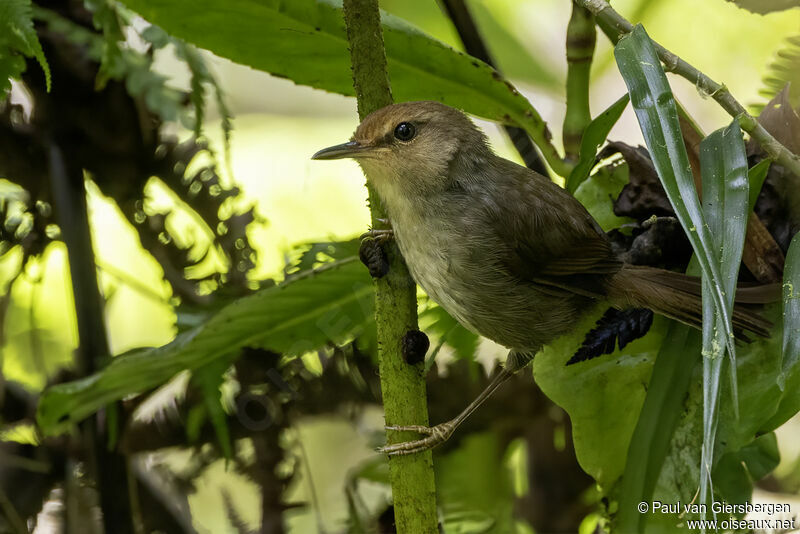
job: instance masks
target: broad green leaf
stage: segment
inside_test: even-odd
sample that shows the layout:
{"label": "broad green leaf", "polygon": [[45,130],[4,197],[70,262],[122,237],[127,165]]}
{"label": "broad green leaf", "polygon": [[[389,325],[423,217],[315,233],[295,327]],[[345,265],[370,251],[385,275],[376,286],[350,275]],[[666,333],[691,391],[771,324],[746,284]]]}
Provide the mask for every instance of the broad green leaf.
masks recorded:
{"label": "broad green leaf", "polygon": [[660,180],[680,222],[697,256],[703,277],[711,282],[713,300],[722,317],[725,340],[731,357],[735,356],[734,338],[731,325],[731,308],[725,301],[721,274],[715,258],[713,243],[694,185],[694,180],[681,132],[675,101],[653,44],[641,25],[637,25],[631,33],[620,40],[614,50],[620,72],[625,80],[646,143]]}
{"label": "broad green leaf", "polygon": [[[617,510],[615,532],[672,532],[681,518],[638,514],[636,504],[651,497],[664,503],[692,501],[696,494],[703,434],[702,429],[703,390],[699,372],[701,332],[657,317],[650,334],[614,354],[567,367],[563,365],[580,343],[583,334],[600,315],[599,311],[576,326],[576,335],[564,336],[538,354],[533,363],[536,382],[547,395],[566,410],[571,420],[575,450],[581,467],[599,483],[601,490]],[[738,451],[769,430],[765,425],[781,410],[786,411],[783,421],[798,410],[798,398],[793,404],[786,401],[794,394],[787,388],[783,393],[776,382],[780,367],[780,335],[741,346],[737,362],[738,376],[748,378],[740,383],[741,412],[736,420],[731,407],[730,383],[723,381],[716,457]],[[720,492],[729,493],[725,466],[715,468],[722,478],[714,485]],[[764,317],[774,322],[779,311],[776,305],[764,309]]]}
{"label": "broad green leaf", "polygon": [[[510,78],[552,91],[559,91],[563,87],[564,77],[557,67],[559,59],[536,53],[537,47],[525,33],[525,29],[515,24],[517,13],[516,6],[510,4],[504,5],[483,0],[467,0],[466,3],[473,20],[499,71]],[[380,0],[380,7],[387,12],[412,24],[430,36],[462,51],[462,42],[452,22],[439,2],[432,2],[428,0]]]}
{"label": "broad green leaf", "polygon": [[51,73],[33,24],[33,6],[31,0],[3,0],[0,4],[0,101],[4,100],[10,89],[10,79],[18,79],[24,70],[26,66],[23,56],[36,58],[44,74],[47,91],[51,89]]}
{"label": "broad green leaf", "polygon": [[[150,22],[158,25],[171,34],[233,61],[292,80],[296,83],[350,96],[354,95],[349,54],[340,3],[333,0],[227,0],[222,3],[216,0],[123,0],[125,4]],[[539,114],[523,96],[491,67],[424,34],[399,18],[383,13],[382,17],[384,38],[393,95],[396,101],[436,100],[488,119],[519,125],[527,130],[537,144],[543,143],[549,134]],[[547,161],[555,168],[559,166],[560,160],[552,155]]]}
{"label": "broad green leaf", "polygon": [[589,212],[605,232],[618,228],[627,223],[634,222],[631,218],[617,216],[614,212],[614,201],[619,195],[623,187],[629,182],[628,165],[617,162],[600,167],[592,176],[582,182],[574,193],[575,197]]}
{"label": "broad green leaf", "polygon": [[573,440],[577,459],[582,468],[597,481],[604,493],[610,491],[623,471],[632,434],[647,391],[654,360],[664,338],[668,322],[662,318],[657,318],[647,335],[630,343],[621,351],[569,366],[564,365],[580,345],[586,332],[590,330],[606,308],[600,306],[576,325],[574,334],[563,336],[546,347],[534,357],[533,368],[535,380],[544,393],[569,414],[573,430]]}
{"label": "broad green leaf", "polygon": [[[747,162],[744,142],[738,121],[734,120],[728,127],[714,132],[700,142],[700,161],[703,189],[703,206],[710,230],[714,255],[711,260],[718,265],[722,277],[721,282],[726,307],[733,309],[734,300],[748,217],[749,188]],[[720,376],[726,348],[723,318],[711,296],[713,292],[710,279],[704,277],[703,282],[703,422],[703,444],[701,466],[700,502],[705,504],[712,482],[710,478],[714,460],[714,446],[718,421],[718,409]],[[738,403],[735,357],[731,352],[731,390],[734,403]],[[738,413],[738,406],[734,404],[734,413]]]}
{"label": "broad green leaf", "polygon": [[179,335],[170,344],[157,348],[136,350],[117,357],[102,371],[80,380],[51,387],[44,392],[38,407],[37,420],[40,427],[47,434],[58,433],[110,402],[162,384],[180,371],[197,369],[223,359],[244,347],[264,348],[288,355],[300,355],[330,342],[341,344],[351,339],[371,320],[373,312],[373,284],[367,272],[355,258],[334,263],[294,276],[283,283],[242,298],[225,307],[205,323]]}
{"label": "broad green leaf", "polygon": [[606,140],[611,129],[619,119],[630,99],[629,95],[625,94],[608,108],[592,120],[584,132],[582,137],[578,164],[572,170],[567,180],[566,185],[567,190],[572,193],[587,179],[595,161],[597,150]]}

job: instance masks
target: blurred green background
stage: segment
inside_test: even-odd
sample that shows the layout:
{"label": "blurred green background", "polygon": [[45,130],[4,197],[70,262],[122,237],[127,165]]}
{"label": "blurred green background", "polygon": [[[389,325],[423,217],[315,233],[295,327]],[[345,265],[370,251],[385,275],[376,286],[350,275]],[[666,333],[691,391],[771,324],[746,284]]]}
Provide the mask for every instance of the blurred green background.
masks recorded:
{"label": "blurred green background", "polygon": [[[302,242],[351,239],[365,230],[369,221],[363,175],[353,161],[311,162],[309,156],[320,148],[347,140],[357,125],[356,100],[297,85],[204,53],[219,81],[235,119],[230,151],[230,168],[220,168],[226,179],[239,185],[243,193],[237,201],[239,207],[254,205],[261,220],[250,226],[249,239],[257,251],[258,264],[251,277],[280,279],[293,247]],[[763,103],[761,77],[786,38],[800,33],[800,14],[797,9],[758,16],[722,0],[618,0],[613,6],[633,22],[642,22],[653,38],[729,88],[743,104]],[[170,292],[157,262],[142,250],[135,233],[114,206],[96,189],[90,191],[91,224],[102,289],[107,298],[106,319],[113,354],[137,347],[165,345],[177,332]],[[474,0],[469,3],[500,68],[540,111],[558,140],[564,109],[564,29],[570,14],[570,3],[563,0]],[[51,374],[70,361],[76,335],[64,246],[52,245],[15,286],[6,319],[2,350],[2,370],[6,379],[19,382],[38,392]],[[289,494],[289,501],[317,503],[288,513],[291,533],[326,532],[324,525],[340,525],[349,517],[344,487],[348,472],[374,455],[367,434],[382,427],[382,413],[369,409],[356,426],[342,416],[305,421],[292,431],[292,447],[303,447],[304,462]],[[188,497],[197,528],[213,533],[233,532],[223,511],[222,489],[234,496],[236,509],[251,525],[259,522],[258,492],[220,460],[203,475],[198,491]],[[435,2],[427,0],[385,0],[380,6],[458,49],[460,45],[452,27]],[[593,72],[592,109],[597,114],[626,92],[606,38],[600,34]],[[669,78],[676,95],[707,133],[731,120],[721,109],[684,79]],[[777,432],[783,457],[779,472],[793,469],[800,454],[800,422],[795,418]],[[188,90],[188,74],[180,69],[169,48],[157,54],[157,67],[177,87]],[[629,107],[609,137],[636,145],[643,142],[633,112]],[[479,120],[499,154],[517,160],[516,154],[494,124]],[[187,451],[154,453],[147,461],[180,470],[187,463]],[[203,129],[218,153],[223,154],[220,124],[212,105]],[[149,184],[148,196],[160,206],[181,204],[155,181]],[[359,490],[369,506],[388,499],[386,488],[378,484]],[[194,227],[180,208],[167,221],[178,235]],[[479,351],[479,359],[489,366],[504,352],[486,341]],[[506,456],[511,477],[527,459],[512,449]],[[10,253],[0,265],[0,275],[5,277],[19,257]],[[480,434],[470,446],[492,447]],[[25,95],[16,90],[11,100],[25,105]],[[14,192],[8,182],[0,181],[3,194]],[[514,490],[526,491],[520,481]],[[200,242],[209,236],[192,236]],[[447,347],[439,355],[448,358]]]}

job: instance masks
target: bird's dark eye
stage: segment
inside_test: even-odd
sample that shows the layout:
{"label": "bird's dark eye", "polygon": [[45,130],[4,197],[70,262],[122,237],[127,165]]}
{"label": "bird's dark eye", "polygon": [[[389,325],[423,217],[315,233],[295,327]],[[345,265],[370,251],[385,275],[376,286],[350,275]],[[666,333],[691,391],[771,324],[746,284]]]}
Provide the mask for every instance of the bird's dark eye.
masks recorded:
{"label": "bird's dark eye", "polygon": [[413,139],[416,134],[416,129],[413,124],[407,122],[403,122],[398,124],[394,131],[394,135],[398,140],[403,141],[409,141]]}

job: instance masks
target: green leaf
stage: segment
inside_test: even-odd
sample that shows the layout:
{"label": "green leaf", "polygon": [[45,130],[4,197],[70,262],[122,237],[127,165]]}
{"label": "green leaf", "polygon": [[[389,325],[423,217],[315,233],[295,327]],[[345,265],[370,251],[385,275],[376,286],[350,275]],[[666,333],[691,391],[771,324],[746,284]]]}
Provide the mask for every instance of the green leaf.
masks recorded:
{"label": "green leaf", "polygon": [[796,7],[800,7],[800,0],[730,0],[738,6],[754,13],[762,14],[791,9]]}
{"label": "green leaf", "polygon": [[722,276],[715,258],[712,239],[696,192],[691,168],[683,141],[675,101],[653,44],[641,25],[637,25],[631,33],[620,40],[614,50],[620,72],[625,80],[646,143],[660,180],[680,222],[697,256],[703,277],[712,283],[712,297],[723,318],[722,325],[730,356],[735,357],[734,338],[731,325],[731,307],[726,303],[723,291]]}
{"label": "green leaf", "polygon": [[504,452],[501,448],[501,441],[497,433],[489,432],[470,436],[463,440],[459,448],[439,458],[436,463],[437,499],[441,509],[444,532],[485,533],[505,533],[514,532],[513,507],[515,498],[513,485],[509,474],[509,470],[504,464]]}
{"label": "green leaf", "polygon": [[105,0],[86,0],[87,7],[92,11],[95,26],[100,32],[94,32],[63,17],[54,11],[38,7],[33,8],[35,18],[45,23],[49,29],[62,35],[71,42],[86,49],[89,57],[99,62],[100,66],[95,84],[97,88],[102,88],[111,79],[123,81],[129,94],[143,100],[148,109],[166,121],[181,121],[186,127],[192,129],[196,136],[200,136],[206,105],[206,90],[211,89],[220,114],[226,155],[228,154],[232,127],[230,114],[217,80],[208,69],[202,56],[197,49],[181,40],[170,36],[159,27],[151,25],[140,32],[140,37],[156,51],[173,44],[176,58],[183,61],[189,71],[191,91],[189,95],[194,114],[187,113],[183,102],[185,94],[168,85],[167,77],[153,70],[153,55],[139,53],[125,45],[124,24],[130,24],[131,13],[120,6]]}
{"label": "green leaf", "polygon": [[566,189],[573,194],[581,184],[587,179],[595,161],[597,150],[606,140],[611,129],[619,119],[630,99],[629,95],[625,94],[608,108],[592,120],[584,132],[582,137],[578,164],[571,172],[566,183]]}
{"label": "green leaf", "polygon": [[[198,386],[204,400],[205,412],[210,418],[224,458],[230,461],[233,457],[233,449],[225,411],[222,405],[222,393],[221,388],[224,381],[224,374],[231,364],[232,358],[222,358],[195,370],[192,375],[191,383]],[[198,438],[197,434],[189,436],[189,441],[194,442]],[[198,425],[192,431],[198,432],[202,426]],[[190,427],[186,426],[189,431]]]}
{"label": "green leaf", "polygon": [[[165,121],[177,121],[182,111],[183,94],[167,85],[167,78],[151,69],[153,58],[120,45],[124,38],[116,10],[104,0],[87,0],[88,7],[95,9],[94,22],[101,33],[92,31],[63,17],[54,11],[37,7],[34,11],[36,19],[45,23],[48,29],[63,36],[72,43],[86,50],[89,57],[101,63],[95,85],[99,90],[111,79],[123,81],[129,94],[143,100],[148,109]],[[152,38],[152,33],[144,33]]]}
{"label": "green leaf", "polygon": [[44,73],[47,91],[51,90],[51,73],[33,24],[33,6],[30,0],[3,0],[0,4],[0,100],[4,100],[11,88],[10,79],[18,79],[26,67],[24,60],[19,54],[36,59]]}
{"label": "green leaf", "polygon": [[[614,532],[672,532],[682,519],[671,516],[665,519],[650,514],[643,516],[635,510],[640,501],[660,500],[665,503],[692,502],[698,485],[686,481],[699,480],[699,461],[703,438],[702,425],[703,390],[699,375],[701,334],[698,330],[657,317],[650,333],[614,354],[567,367],[563,364],[579,345],[583,335],[564,336],[538,354],[533,363],[536,381],[543,391],[569,414],[576,453],[581,467],[594,478],[613,509],[617,509]],[[780,423],[798,411],[800,382],[782,392],[777,383],[780,367],[780,336],[761,338],[741,347],[737,363],[739,377],[749,377],[740,384],[741,412],[737,420],[731,408],[729,383],[723,380],[721,411],[717,443],[717,458],[738,451],[766,432],[774,414],[782,412]],[[597,313],[576,325],[576,332],[585,332],[601,314]],[[777,305],[764,308],[764,317],[774,322],[779,311]],[[727,492],[726,480],[715,480],[715,488]]]}
{"label": "green leaf", "polygon": [[[764,425],[777,410],[784,394],[777,385],[777,378],[780,368],[780,340],[778,335],[768,339],[759,338],[753,342],[742,346],[737,361],[737,375],[748,378],[739,384],[739,393],[741,410],[738,417],[733,413],[729,381],[722,381],[719,422],[714,453],[715,459],[712,471],[715,494],[729,495],[742,494],[742,480],[740,476],[726,472],[726,466],[719,468],[721,460],[729,454],[734,454],[753,443],[757,436],[765,433]],[[668,452],[651,499],[663,502],[689,502],[697,498],[697,482],[701,477],[699,459],[703,444],[703,410],[704,394],[702,382],[697,372],[691,382],[688,395],[675,409],[678,414],[678,422],[666,447]],[[700,333],[694,330],[689,334],[695,336],[694,345],[685,349],[694,353],[697,362],[700,342]],[[662,522],[651,515],[646,518],[647,526],[635,531],[647,532],[656,531],[653,524]],[[777,305],[764,308],[764,318],[774,320],[779,311]],[[687,519],[672,516],[671,521],[676,523]],[[658,376],[654,369],[653,380]]]}
{"label": "green leaf", "polygon": [[685,400],[693,374],[698,362],[699,333],[688,326],[673,322],[669,325],[664,343],[658,353],[652,372],[645,399],[627,450],[627,458],[619,491],[619,510],[616,519],[619,532],[644,532],[649,515],[639,513],[636,506],[640,501],[651,502],[654,490],[669,450],[670,440],[682,413],[681,407]]}
{"label": "green leaf", "polygon": [[339,260],[358,255],[361,241],[360,239],[356,238],[346,241],[318,242],[311,242],[298,245],[294,250],[300,253],[296,260],[289,262],[284,271],[287,275],[312,269],[320,266],[323,262]]}
{"label": "green leaf", "polygon": [[374,301],[372,279],[355,257],[294,276],[283,283],[242,298],[225,307],[205,323],[179,335],[170,344],[157,348],[136,350],[114,358],[105,369],[86,378],[48,388],[40,399],[37,416],[38,425],[47,434],[58,433],[110,402],[160,385],[180,371],[197,369],[220,360],[244,347],[263,348],[291,356],[300,355],[329,343],[342,344],[352,339],[372,318]]}
{"label": "green leaf", "polygon": [[769,170],[772,160],[770,159],[764,159],[752,167],[748,172],[749,190],[748,213],[752,212],[756,204],[759,195]]}
{"label": "green leaf", "polygon": [[174,46],[176,57],[184,61],[190,72],[190,97],[195,111],[191,126],[195,136],[201,136],[206,104],[206,87],[211,88],[220,114],[225,153],[229,155],[232,130],[231,115],[224,98],[222,90],[216,79],[207,68],[205,61],[199,51],[193,46],[179,39],[170,38],[169,42]]}
{"label": "green leaf", "polygon": [[[340,3],[330,0],[294,0],[287,2],[272,0],[228,0],[223,3],[213,0],[124,0],[125,4],[149,21],[160,26],[171,34],[233,61],[306,85],[349,96],[354,96],[349,55]],[[539,114],[523,96],[491,67],[424,34],[399,18],[382,13],[383,31],[393,95],[396,101],[437,100],[485,118],[524,127],[538,145],[546,144],[549,133]],[[558,171],[567,173],[559,158],[551,153],[548,162]]]}
{"label": "green leaf", "polygon": [[[725,454],[716,465],[713,472],[713,477],[716,482],[715,486],[720,489],[721,495],[725,502],[732,503],[743,503],[751,501],[753,487],[753,483],[761,479],[777,467],[780,459],[777,440],[775,434],[771,432],[760,436],[737,452]],[[721,500],[718,496],[716,500]]]}
{"label": "green leaf", "polygon": [[441,343],[447,343],[453,350],[457,358],[470,360],[475,358],[480,336],[468,330],[459,323],[440,306],[431,306],[420,313],[419,318],[420,327],[423,331],[435,335]]}
{"label": "green leaf", "polygon": [[533,370],[536,382],[545,394],[569,414],[573,429],[573,440],[577,459],[583,470],[595,479],[604,493],[609,492],[625,468],[626,455],[643,400],[647,391],[654,360],[667,330],[668,322],[658,316],[647,335],[628,344],[623,350],[578,364],[565,366],[566,362],[580,345],[584,337],[604,311],[603,306],[575,325],[575,334],[563,336],[544,348],[534,359]]}
{"label": "green leaf", "polygon": [[[734,301],[748,217],[749,187],[747,162],[744,141],[738,122],[734,120],[728,127],[714,132],[700,142],[700,161],[703,189],[703,206],[711,235],[714,255],[712,261],[719,266],[719,271],[723,277],[721,281],[725,303],[732,311]],[[714,447],[718,418],[718,406],[720,387],[720,376],[726,348],[723,319],[712,297],[711,280],[703,278],[703,389],[703,444],[701,466],[700,503],[705,503],[712,482],[710,478],[714,460]],[[734,413],[738,415],[738,401],[735,354],[731,353],[731,383]]]}
{"label": "green leaf", "polygon": [[606,232],[635,220],[628,217],[619,217],[614,212],[614,201],[619,195],[623,188],[629,181],[628,165],[618,161],[601,167],[590,177],[582,182],[574,193],[575,197],[587,210],[602,228]]}
{"label": "green leaf", "polygon": [[786,258],[783,285],[783,327],[782,368],[779,380],[782,387],[786,384],[787,378],[800,371],[800,327],[800,232],[793,237]]}

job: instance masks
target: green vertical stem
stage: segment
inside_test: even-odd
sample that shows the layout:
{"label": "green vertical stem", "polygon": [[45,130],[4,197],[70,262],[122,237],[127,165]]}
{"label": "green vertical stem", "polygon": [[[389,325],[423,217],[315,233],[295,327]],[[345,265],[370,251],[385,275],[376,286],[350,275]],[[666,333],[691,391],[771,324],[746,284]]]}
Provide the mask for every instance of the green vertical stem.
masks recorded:
{"label": "green vertical stem", "polygon": [[[376,318],[379,353],[379,363],[384,410],[387,425],[428,425],[424,364],[410,365],[404,361],[401,351],[401,342],[406,333],[417,328],[417,311],[416,288],[396,245],[392,242],[386,247],[390,263],[390,273],[376,281]],[[377,0],[344,0],[343,5],[345,24],[350,48],[354,83],[361,120],[373,111],[392,103]],[[432,534],[438,532],[432,452],[426,452],[388,458],[397,532],[401,534]],[[369,188],[370,208],[373,228],[381,227],[385,214],[375,193]],[[392,443],[418,438],[414,434],[391,432]]]}
{"label": "green vertical stem", "polygon": [[590,70],[596,42],[596,31],[594,17],[590,11],[573,3],[572,14],[567,27],[566,48],[566,53],[568,68],[566,86],[566,110],[562,135],[565,153],[565,160],[570,161],[578,161],[582,136],[585,129],[591,121],[589,94]]}

